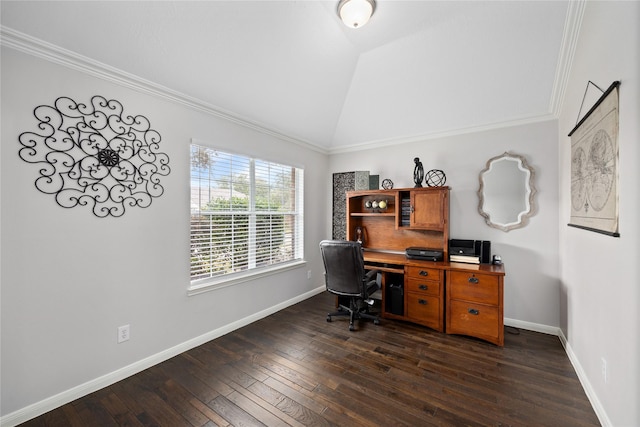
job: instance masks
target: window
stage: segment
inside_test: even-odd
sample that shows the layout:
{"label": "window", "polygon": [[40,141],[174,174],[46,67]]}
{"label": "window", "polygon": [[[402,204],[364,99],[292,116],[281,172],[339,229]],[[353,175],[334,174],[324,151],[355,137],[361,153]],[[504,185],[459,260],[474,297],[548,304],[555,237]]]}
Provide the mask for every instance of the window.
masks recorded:
{"label": "window", "polygon": [[228,279],[251,270],[287,264],[303,258],[303,169],[215,150],[199,145],[191,144],[191,216],[190,239],[190,273],[192,286],[210,281],[214,278]]}

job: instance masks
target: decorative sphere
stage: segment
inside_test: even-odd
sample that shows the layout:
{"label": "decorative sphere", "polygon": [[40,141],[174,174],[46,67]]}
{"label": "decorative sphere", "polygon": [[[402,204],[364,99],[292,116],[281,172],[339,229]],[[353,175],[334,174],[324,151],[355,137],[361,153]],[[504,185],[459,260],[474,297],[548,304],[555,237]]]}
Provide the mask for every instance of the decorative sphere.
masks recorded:
{"label": "decorative sphere", "polygon": [[373,201],[372,203],[372,207],[375,209],[376,208],[378,208],[378,203],[377,201]]}
{"label": "decorative sphere", "polygon": [[446,177],[445,173],[441,170],[434,169],[427,172],[425,179],[426,184],[430,187],[436,187],[443,186],[446,182]]}
{"label": "decorative sphere", "polygon": [[383,200],[384,201],[380,201],[378,205],[380,209],[386,209],[387,206],[387,202]]}
{"label": "decorative sphere", "polygon": [[387,178],[382,181],[382,188],[387,190],[392,189],[394,185],[392,181],[392,180]]}
{"label": "decorative sphere", "polygon": [[372,206],[372,205],[371,201],[368,201],[368,199],[365,203],[365,207],[367,208],[371,208]]}

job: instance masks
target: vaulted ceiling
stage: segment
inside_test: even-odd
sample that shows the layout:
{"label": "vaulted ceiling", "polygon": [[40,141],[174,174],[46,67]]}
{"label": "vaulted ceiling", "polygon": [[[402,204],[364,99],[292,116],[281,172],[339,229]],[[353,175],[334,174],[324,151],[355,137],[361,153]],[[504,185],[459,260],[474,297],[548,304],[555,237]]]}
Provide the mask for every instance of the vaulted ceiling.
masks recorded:
{"label": "vaulted ceiling", "polygon": [[330,153],[368,145],[391,143],[446,133],[551,117],[561,69],[569,1],[412,1],[378,0],[375,14],[366,26],[353,30],[341,24],[336,13],[337,1],[47,1],[1,1],[2,27],[39,39],[206,103],[219,111],[318,147]]}

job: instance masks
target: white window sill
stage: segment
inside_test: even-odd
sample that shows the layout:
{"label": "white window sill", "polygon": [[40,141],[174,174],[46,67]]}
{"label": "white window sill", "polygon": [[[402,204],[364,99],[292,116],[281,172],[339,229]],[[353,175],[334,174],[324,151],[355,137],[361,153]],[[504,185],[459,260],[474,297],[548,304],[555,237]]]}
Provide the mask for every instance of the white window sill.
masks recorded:
{"label": "white window sill", "polygon": [[191,284],[187,291],[188,297],[215,290],[266,277],[271,275],[298,268],[306,264],[306,260],[297,260],[289,263],[279,264],[275,266],[268,267],[236,273],[215,278],[194,284]]}

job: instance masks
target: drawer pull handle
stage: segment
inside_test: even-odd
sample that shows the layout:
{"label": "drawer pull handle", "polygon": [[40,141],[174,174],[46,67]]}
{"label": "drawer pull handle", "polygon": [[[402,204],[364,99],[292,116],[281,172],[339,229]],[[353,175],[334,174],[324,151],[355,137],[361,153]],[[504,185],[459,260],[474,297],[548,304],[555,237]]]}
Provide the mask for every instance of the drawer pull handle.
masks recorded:
{"label": "drawer pull handle", "polygon": [[479,315],[479,310],[470,308],[468,310],[469,315],[470,314],[475,315]]}
{"label": "drawer pull handle", "polygon": [[474,284],[475,284],[479,283],[479,279],[475,277],[470,277],[469,279],[468,277],[468,282]]}
{"label": "drawer pull handle", "polygon": [[428,288],[428,286],[424,284],[420,284],[419,287],[420,290],[427,290]]}
{"label": "drawer pull handle", "polygon": [[418,302],[419,304],[423,305],[427,305],[427,301],[423,299],[419,299]]}
{"label": "drawer pull handle", "polygon": [[428,276],[428,271],[422,270],[419,272],[420,277],[421,276]]}

